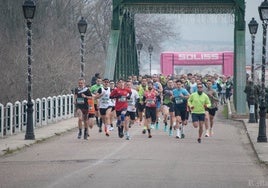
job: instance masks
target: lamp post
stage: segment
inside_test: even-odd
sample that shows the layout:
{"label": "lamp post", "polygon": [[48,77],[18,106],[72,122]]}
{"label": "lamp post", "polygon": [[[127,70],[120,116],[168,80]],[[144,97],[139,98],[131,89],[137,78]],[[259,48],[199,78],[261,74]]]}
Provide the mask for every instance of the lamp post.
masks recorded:
{"label": "lamp post", "polygon": [[150,77],[151,75],[151,59],[153,48],[154,47],[150,44],[148,48],[149,53],[150,57],[150,69],[149,67],[150,71]]}
{"label": "lamp post", "polygon": [[27,45],[28,57],[27,55],[28,61],[28,80],[27,85],[28,83],[27,92],[28,97],[27,106],[27,124],[26,129],[25,140],[34,140],[35,138],[33,124],[33,112],[32,93],[32,51],[31,47],[32,39],[32,33],[31,29],[32,19],[33,19],[36,7],[35,3],[31,0],[26,0],[22,6],[25,19],[27,20]]}
{"label": "lamp post", "polygon": [[140,70],[140,62],[141,64],[140,59],[140,52],[143,46],[143,44],[139,41],[136,45],[138,52],[138,58],[139,72]]}
{"label": "lamp post", "polygon": [[251,56],[251,77],[252,81],[250,93],[250,99],[249,103],[250,107],[249,122],[250,123],[256,123],[257,121],[256,117],[255,116],[255,111],[254,88],[255,81],[254,76],[254,51],[255,39],[255,35],[257,32],[258,28],[258,24],[254,18],[252,18],[248,25],[250,34],[251,34],[252,45]]}
{"label": "lamp post", "polygon": [[84,65],[85,67],[84,60],[84,46],[85,48],[84,38],[87,28],[87,23],[85,19],[83,18],[85,17],[81,17],[80,21],[78,23],[78,28],[80,35],[81,40],[80,55],[81,59],[80,57],[80,77],[83,78],[84,76]]}
{"label": "lamp post", "polygon": [[264,0],[258,8],[259,14],[262,21],[263,31],[263,37],[262,56],[262,66],[261,85],[261,94],[260,111],[259,130],[258,135],[257,142],[267,142],[266,131],[266,112],[265,93],[265,76],[266,56],[266,42],[267,30],[268,10],[268,4],[267,0]]}

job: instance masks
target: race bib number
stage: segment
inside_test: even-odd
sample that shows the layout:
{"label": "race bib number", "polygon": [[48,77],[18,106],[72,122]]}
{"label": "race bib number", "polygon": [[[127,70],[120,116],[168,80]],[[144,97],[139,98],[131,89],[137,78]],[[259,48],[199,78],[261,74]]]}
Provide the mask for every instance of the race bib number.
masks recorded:
{"label": "race bib number", "polygon": [[175,98],[175,103],[178,104],[182,104],[183,103],[183,99],[177,98]]}
{"label": "race bib number", "polygon": [[118,100],[118,101],[123,102],[127,101],[126,100],[126,97],[125,96],[121,96]]}
{"label": "race bib number", "polygon": [[109,103],[109,98],[102,98],[102,103],[106,104]]}
{"label": "race bib number", "polygon": [[77,104],[84,104],[85,103],[84,98],[77,98]]}
{"label": "race bib number", "polygon": [[155,101],[152,99],[148,99],[147,102],[147,104],[151,104],[149,105],[155,104]]}

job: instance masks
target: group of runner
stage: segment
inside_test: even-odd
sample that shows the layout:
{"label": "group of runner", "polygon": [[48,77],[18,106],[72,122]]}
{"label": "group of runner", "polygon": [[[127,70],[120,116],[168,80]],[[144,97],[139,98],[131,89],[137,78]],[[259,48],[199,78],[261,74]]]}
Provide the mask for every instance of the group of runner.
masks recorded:
{"label": "group of runner", "polygon": [[78,118],[78,128],[79,126],[78,138],[82,138],[82,126],[84,123],[84,131],[83,138],[87,140],[89,136],[88,129],[93,127],[95,120],[100,132],[104,130],[105,136],[110,136],[110,133],[114,128],[113,122],[116,115],[116,125],[118,128],[118,136],[121,138],[125,137],[128,141],[131,139],[129,130],[136,121],[142,127],[142,134],[148,134],[148,138],[152,138],[152,129],[159,130],[160,116],[163,120],[163,130],[171,136],[175,130],[175,138],[179,139],[185,137],[184,128],[187,125],[189,116],[191,115],[193,126],[199,128],[197,141],[201,144],[201,138],[203,134],[203,127],[205,123],[205,137],[213,136],[213,122],[218,106],[219,99],[218,97],[220,80],[216,75],[203,77],[199,75],[193,75],[189,73],[188,75],[165,76],[161,75],[145,76],[141,77],[131,76],[126,80],[120,79],[115,83],[113,80],[97,78],[95,84],[90,87],[86,85],[85,80],[81,77],[78,82],[78,86],[75,90],[74,100],[76,107],[76,114]]}

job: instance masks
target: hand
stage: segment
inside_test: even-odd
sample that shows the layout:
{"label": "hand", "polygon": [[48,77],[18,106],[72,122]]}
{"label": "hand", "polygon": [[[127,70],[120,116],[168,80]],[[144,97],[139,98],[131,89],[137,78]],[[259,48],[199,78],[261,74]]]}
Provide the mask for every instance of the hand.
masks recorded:
{"label": "hand", "polygon": [[194,108],[194,106],[191,106],[190,109],[193,110]]}
{"label": "hand", "polygon": [[207,106],[208,105],[204,104],[204,108],[207,108]]}

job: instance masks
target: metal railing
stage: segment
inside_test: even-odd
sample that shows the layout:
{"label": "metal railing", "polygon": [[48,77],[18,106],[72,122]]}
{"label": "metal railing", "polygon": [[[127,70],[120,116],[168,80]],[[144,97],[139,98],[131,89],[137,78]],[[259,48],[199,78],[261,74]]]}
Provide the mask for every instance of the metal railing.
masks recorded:
{"label": "metal railing", "polygon": [[[74,103],[73,105],[74,95],[72,94],[68,94],[66,95],[62,95],[56,96],[33,100],[32,101],[34,105],[33,107],[34,109],[33,116],[34,128],[40,127],[63,120],[68,119],[74,117]],[[26,131],[27,119],[27,101],[25,100],[21,102],[17,101],[13,104],[8,102],[5,106],[0,103],[0,138],[3,137]]]}

